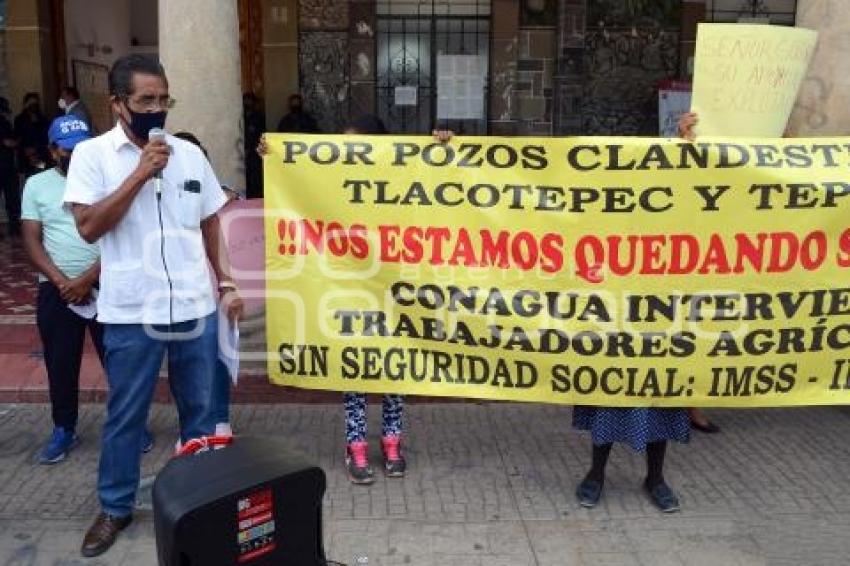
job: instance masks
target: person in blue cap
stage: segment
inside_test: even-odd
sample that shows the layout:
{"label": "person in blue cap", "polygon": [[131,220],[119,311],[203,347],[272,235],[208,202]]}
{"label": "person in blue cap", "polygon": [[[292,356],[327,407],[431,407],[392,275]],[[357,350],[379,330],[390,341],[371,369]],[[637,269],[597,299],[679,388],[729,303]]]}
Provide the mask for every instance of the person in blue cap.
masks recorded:
{"label": "person in blue cap", "polygon": [[[44,351],[44,359],[47,370],[54,428],[39,457],[40,464],[53,464],[63,461],[78,442],[76,427],[78,414],[79,378],[85,338],[87,330],[102,362],[103,354],[102,327],[96,320],[94,293],[100,270],[98,245],[86,243],[78,233],[72,213],[63,204],[67,173],[72,153],[79,142],[90,138],[89,126],[77,116],[61,116],[53,121],[48,130],[49,147],[55,166],[28,179],[24,188],[22,210],[23,243],[31,261],[38,273],[37,324]],[[152,446],[152,437],[147,434],[142,451],[149,451]]]}
{"label": "person in blue cap", "polygon": [[79,375],[86,331],[88,330],[99,356],[103,355],[101,326],[94,319],[79,314],[70,307],[87,305],[93,300],[92,293],[99,276],[99,253],[96,245],[87,244],[79,235],[72,214],[63,205],[65,178],[73,150],[77,143],[90,137],[88,126],[76,117],[60,117],[53,121],[48,131],[49,147],[56,166],[28,179],[24,188],[22,211],[23,243],[31,261],[38,273],[37,323],[44,350],[44,359],[48,376],[54,426],[53,433],[40,454],[39,463],[52,464],[63,461],[78,440],[75,432],[78,412]]}

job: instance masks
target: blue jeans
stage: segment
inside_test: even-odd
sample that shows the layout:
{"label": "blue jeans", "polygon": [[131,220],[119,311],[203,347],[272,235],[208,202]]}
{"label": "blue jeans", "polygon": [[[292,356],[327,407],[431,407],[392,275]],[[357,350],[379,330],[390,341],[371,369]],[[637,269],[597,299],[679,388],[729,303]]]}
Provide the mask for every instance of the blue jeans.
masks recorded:
{"label": "blue jeans", "polygon": [[230,398],[231,378],[226,365],[216,358],[214,379],[212,385],[211,403],[209,413],[213,426],[220,423],[230,423]]}
{"label": "blue jeans", "polygon": [[[103,511],[114,516],[131,515],[139,482],[142,438],[164,354],[168,354],[169,383],[179,415],[181,442],[212,433],[213,426],[208,413],[218,348],[216,313],[205,318],[168,325],[106,324],[104,333],[105,365],[109,387],[106,422],[103,430],[98,485],[98,493]],[[153,337],[151,330],[159,335]]]}

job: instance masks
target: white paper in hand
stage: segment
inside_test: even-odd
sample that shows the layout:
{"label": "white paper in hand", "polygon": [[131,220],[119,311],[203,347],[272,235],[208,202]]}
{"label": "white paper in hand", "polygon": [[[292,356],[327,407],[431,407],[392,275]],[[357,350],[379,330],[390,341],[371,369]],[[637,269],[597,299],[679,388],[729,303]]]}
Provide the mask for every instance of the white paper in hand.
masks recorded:
{"label": "white paper in hand", "polygon": [[98,293],[97,289],[91,289],[91,300],[86,304],[80,305],[68,304],[68,308],[79,316],[88,320],[94,319],[97,314],[97,297]]}
{"label": "white paper in hand", "polygon": [[219,308],[218,313],[219,349],[218,358],[226,367],[233,384],[236,385],[238,381],[239,367],[239,329],[238,324],[231,324],[223,310]]}

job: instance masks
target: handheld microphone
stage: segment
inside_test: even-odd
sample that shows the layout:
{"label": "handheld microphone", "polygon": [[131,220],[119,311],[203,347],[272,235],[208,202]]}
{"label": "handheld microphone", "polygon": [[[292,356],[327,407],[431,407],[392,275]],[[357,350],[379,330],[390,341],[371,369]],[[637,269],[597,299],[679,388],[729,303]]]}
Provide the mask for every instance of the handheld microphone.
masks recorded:
{"label": "handheld microphone", "polygon": [[[155,127],[150,130],[148,136],[148,141],[154,141],[156,140],[165,141],[166,137],[166,132],[161,128]],[[162,188],[162,182],[163,174],[161,169],[154,175],[154,185],[156,196],[161,198]]]}

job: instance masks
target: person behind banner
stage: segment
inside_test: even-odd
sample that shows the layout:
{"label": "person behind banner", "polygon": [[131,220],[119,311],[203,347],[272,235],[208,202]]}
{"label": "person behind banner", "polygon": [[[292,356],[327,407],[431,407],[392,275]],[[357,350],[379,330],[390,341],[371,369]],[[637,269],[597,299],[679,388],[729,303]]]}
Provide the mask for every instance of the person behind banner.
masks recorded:
{"label": "person behind banner", "polygon": [[262,198],[263,181],[262,158],[253,152],[266,128],[266,116],[262,109],[263,105],[257,96],[252,92],[244,92],[243,97],[243,116],[244,132],[243,139],[245,171],[246,179],[245,194],[247,199]]}
{"label": "person behind banner", "polygon": [[[214,432],[215,436],[232,436],[233,432],[230,420],[230,399],[231,377],[227,367],[218,355],[215,363],[216,368],[211,390],[209,417],[215,427]],[[201,150],[205,157],[209,159],[208,152],[201,142],[192,132],[181,131],[174,134],[174,136],[194,144]],[[240,197],[239,193],[230,187],[221,186],[227,200],[222,210]],[[222,347],[223,338],[219,335],[219,348]],[[178,451],[181,447],[178,442]]]}
{"label": "person behind banner", "polygon": [[290,96],[288,101],[289,107],[289,112],[281,118],[278,124],[277,131],[281,133],[320,133],[320,129],[314,117],[308,111],[304,109],[303,98],[300,94],[295,93]]}
{"label": "person behind banner", "polygon": [[[714,434],[719,433],[721,429],[704,414],[701,409],[693,407],[688,409],[688,412],[692,428],[701,432],[708,434]],[[691,142],[695,141],[696,137],[695,129],[699,122],[699,117],[697,113],[693,112],[686,112],[681,115],[678,122],[678,132],[680,137]]]}
{"label": "person behind banner", "polygon": [[[365,393],[345,392],[344,399],[346,422],[346,445],[345,466],[351,483],[368,485],[374,482],[374,473],[368,461],[368,450],[366,418],[367,401]],[[382,400],[382,431],[381,442],[384,472],[389,477],[403,477],[406,471],[406,461],[401,450],[404,412],[404,399],[402,395],[384,394]],[[373,115],[364,115],[351,122],[345,129],[344,134],[377,135],[384,135],[388,133],[380,118]],[[436,130],[432,133],[438,141],[447,142],[452,138],[453,132],[446,130]]]}
{"label": "person behind banner", "polygon": [[594,508],[601,498],[605,479],[605,469],[614,443],[625,443],[637,451],[646,453],[647,473],[643,486],[652,503],[666,514],[680,510],[679,498],[666,482],[662,473],[668,440],[688,443],[690,428],[686,409],[630,408],[620,408],[576,406],[573,412],[573,428],[591,432],[592,444],[592,462],[590,470],[577,488],[576,493],[580,505],[586,508]]}
{"label": "person behind banner", "polygon": [[[367,425],[367,399],[365,393],[347,392],[343,394],[345,413],[346,450],[344,463],[347,475],[353,484],[364,485],[372,484],[375,480],[374,473],[368,458]],[[384,471],[387,477],[397,478],[405,476],[407,465],[401,449],[402,440],[404,409],[404,399],[402,395],[392,394],[384,394],[382,400],[382,434],[381,441]],[[344,133],[358,135],[386,135],[388,132],[380,117],[366,114],[354,120],[345,128]],[[434,130],[433,135],[438,141],[447,142],[453,137],[453,132],[446,130]],[[264,135],[257,147],[257,153],[262,157],[266,157],[270,152]]]}
{"label": "person behind banner", "polygon": [[[367,485],[374,482],[374,473],[368,459],[367,422],[367,402],[365,393],[344,392],[346,446],[345,457],[345,467],[350,481],[354,484]],[[401,449],[401,440],[403,427],[404,405],[403,395],[385,394],[382,399],[382,430],[381,441],[384,471],[387,477],[403,477],[406,471],[406,462]],[[379,117],[372,115],[363,115],[350,123],[344,130],[344,134],[375,135],[386,135],[388,132]]]}
{"label": "person behind banner", "polygon": [[[646,452],[647,474],[642,486],[653,504],[665,513],[677,512],[680,508],[678,496],[666,482],[662,474],[668,441],[672,440],[684,443],[689,441],[691,420],[686,409],[632,408],[620,408],[576,406],[573,412],[573,428],[591,432],[592,444],[592,461],[590,470],[577,488],[576,493],[581,507],[594,508],[601,499],[605,478],[605,469],[614,443],[625,443],[638,452]],[[690,136],[697,121],[695,115],[687,114],[680,119],[679,130],[681,134],[683,123],[687,124]]]}

